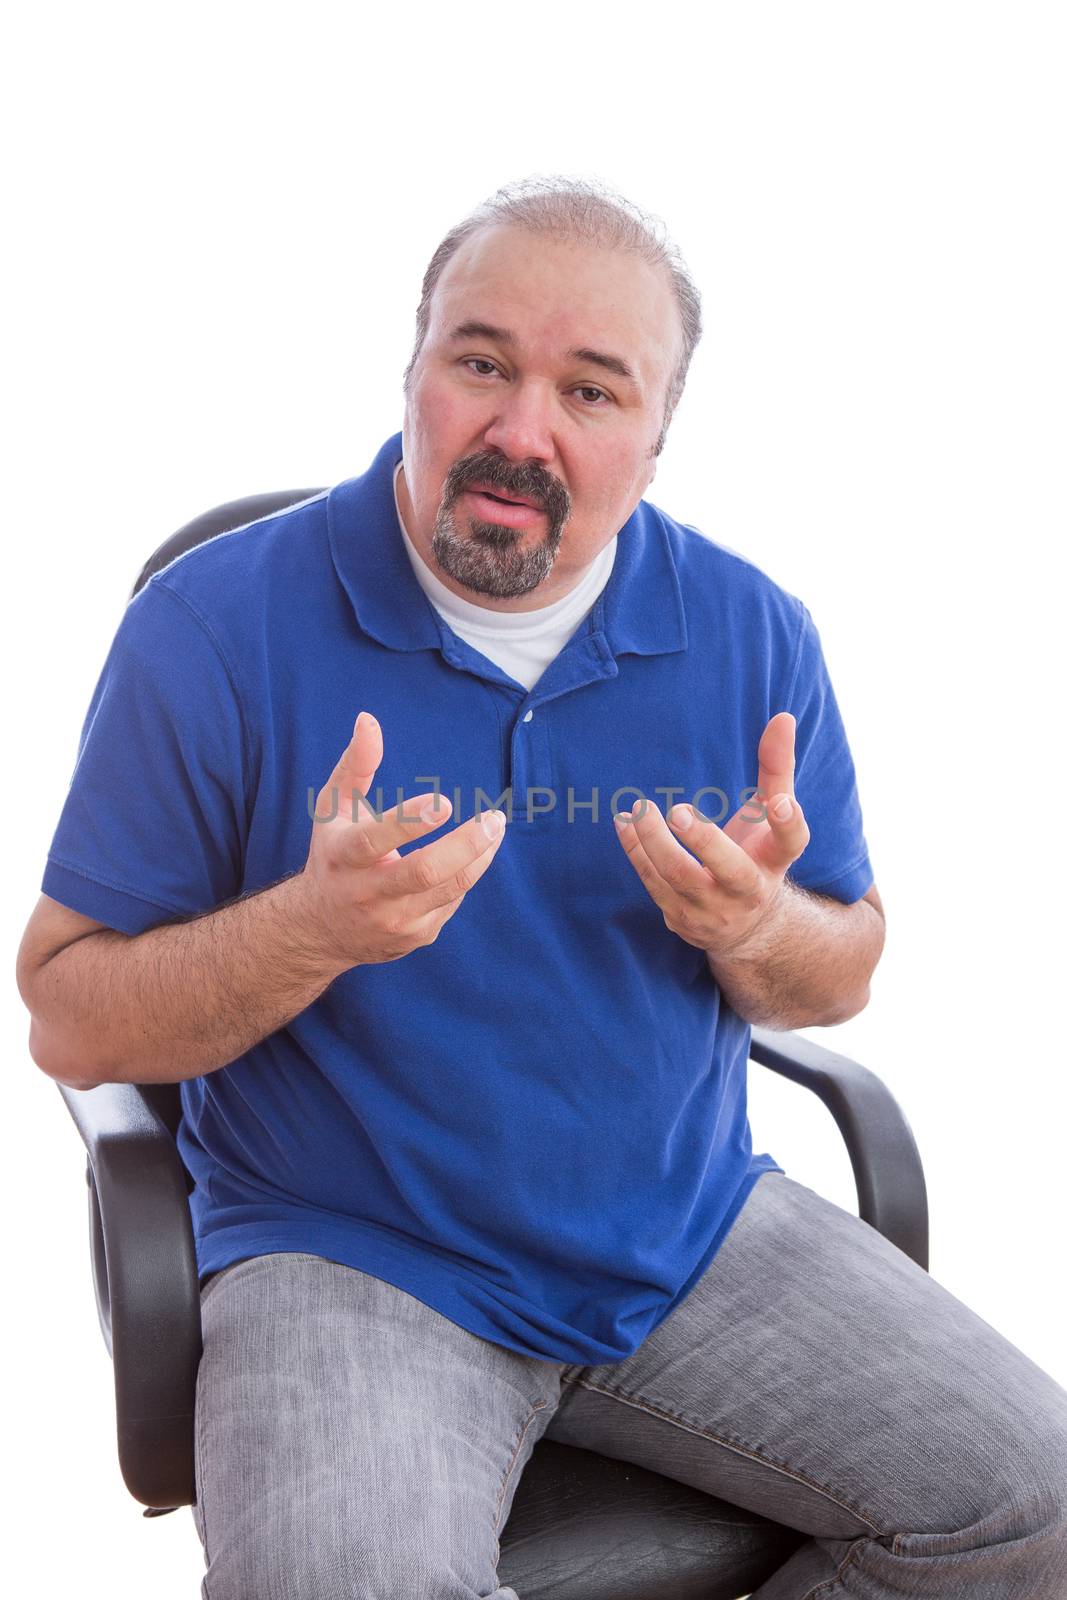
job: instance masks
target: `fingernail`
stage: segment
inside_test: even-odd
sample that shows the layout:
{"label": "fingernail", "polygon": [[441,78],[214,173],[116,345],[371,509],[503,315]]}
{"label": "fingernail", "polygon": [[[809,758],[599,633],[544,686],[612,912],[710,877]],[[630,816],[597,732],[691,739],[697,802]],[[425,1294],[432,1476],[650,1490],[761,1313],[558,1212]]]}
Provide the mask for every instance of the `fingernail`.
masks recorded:
{"label": "fingernail", "polygon": [[505,822],[505,816],[499,811],[494,810],[481,815],[481,826],[491,839],[499,836],[503,830]]}
{"label": "fingernail", "polygon": [[672,808],[670,820],[675,829],[687,829],[693,822],[693,813],[691,808],[686,806]]}
{"label": "fingernail", "polygon": [[777,803],[774,808],[774,814],[776,818],[781,821],[788,820],[792,813],[792,806],[790,800],[783,796]]}

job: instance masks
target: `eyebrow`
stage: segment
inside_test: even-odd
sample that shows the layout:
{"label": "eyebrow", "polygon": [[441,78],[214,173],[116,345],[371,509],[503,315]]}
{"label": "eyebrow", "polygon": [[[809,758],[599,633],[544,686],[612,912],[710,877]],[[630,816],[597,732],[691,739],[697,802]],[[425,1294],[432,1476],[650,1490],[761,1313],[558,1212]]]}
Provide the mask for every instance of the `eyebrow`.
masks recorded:
{"label": "eyebrow", "polygon": [[[632,368],[620,357],[586,347],[580,347],[566,352],[567,358],[587,362],[636,385],[638,381]],[[449,336],[452,341],[465,340],[473,338],[484,338],[505,346],[513,347],[516,343],[515,336],[508,330],[499,328],[478,320],[470,320],[457,325]]]}

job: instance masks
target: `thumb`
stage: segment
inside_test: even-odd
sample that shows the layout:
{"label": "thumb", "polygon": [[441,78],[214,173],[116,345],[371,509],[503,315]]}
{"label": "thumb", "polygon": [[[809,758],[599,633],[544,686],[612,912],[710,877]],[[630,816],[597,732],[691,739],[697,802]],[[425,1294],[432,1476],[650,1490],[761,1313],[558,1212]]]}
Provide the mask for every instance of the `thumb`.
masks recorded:
{"label": "thumb", "polygon": [[373,778],[382,760],[384,751],[382,731],[377,719],[368,712],[361,712],[357,718],[349,744],[342,753],[331,774],[323,791],[333,811],[333,799],[330,791],[336,789],[338,814],[353,817],[354,806],[358,805],[357,818],[371,815],[370,806],[359,804],[359,798],[368,794]]}

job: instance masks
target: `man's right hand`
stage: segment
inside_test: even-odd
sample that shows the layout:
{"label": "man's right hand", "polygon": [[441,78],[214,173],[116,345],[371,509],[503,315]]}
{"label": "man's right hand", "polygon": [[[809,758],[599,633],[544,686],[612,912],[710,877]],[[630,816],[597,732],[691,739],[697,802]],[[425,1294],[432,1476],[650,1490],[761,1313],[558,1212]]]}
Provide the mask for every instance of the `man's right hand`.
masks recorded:
{"label": "man's right hand", "polygon": [[[444,794],[409,797],[377,819],[366,797],[384,753],[381,726],[369,713],[361,715],[349,743],[317,799],[309,855],[300,879],[300,903],[306,915],[309,936],[321,952],[349,967],[392,961],[435,941],[440,930],[491,863],[505,831],[502,813],[482,813],[432,844],[401,857],[396,846],[426,835],[447,820],[452,808]],[[484,826],[493,815],[501,819],[500,836],[493,838]],[[427,820],[421,813],[437,801]]]}

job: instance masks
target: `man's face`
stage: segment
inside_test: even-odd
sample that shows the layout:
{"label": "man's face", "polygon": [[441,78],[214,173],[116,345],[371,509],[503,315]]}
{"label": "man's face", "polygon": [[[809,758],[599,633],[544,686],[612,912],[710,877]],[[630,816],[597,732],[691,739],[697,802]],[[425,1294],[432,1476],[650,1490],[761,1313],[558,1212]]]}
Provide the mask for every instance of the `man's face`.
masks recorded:
{"label": "man's face", "polygon": [[668,384],[681,351],[680,319],[666,273],[633,254],[498,225],[467,240],[449,261],[434,292],[428,332],[410,381],[404,425],[400,503],[412,541],[453,591],[497,602],[496,609],[528,611],[567,594],[632,513],[652,479]]}

